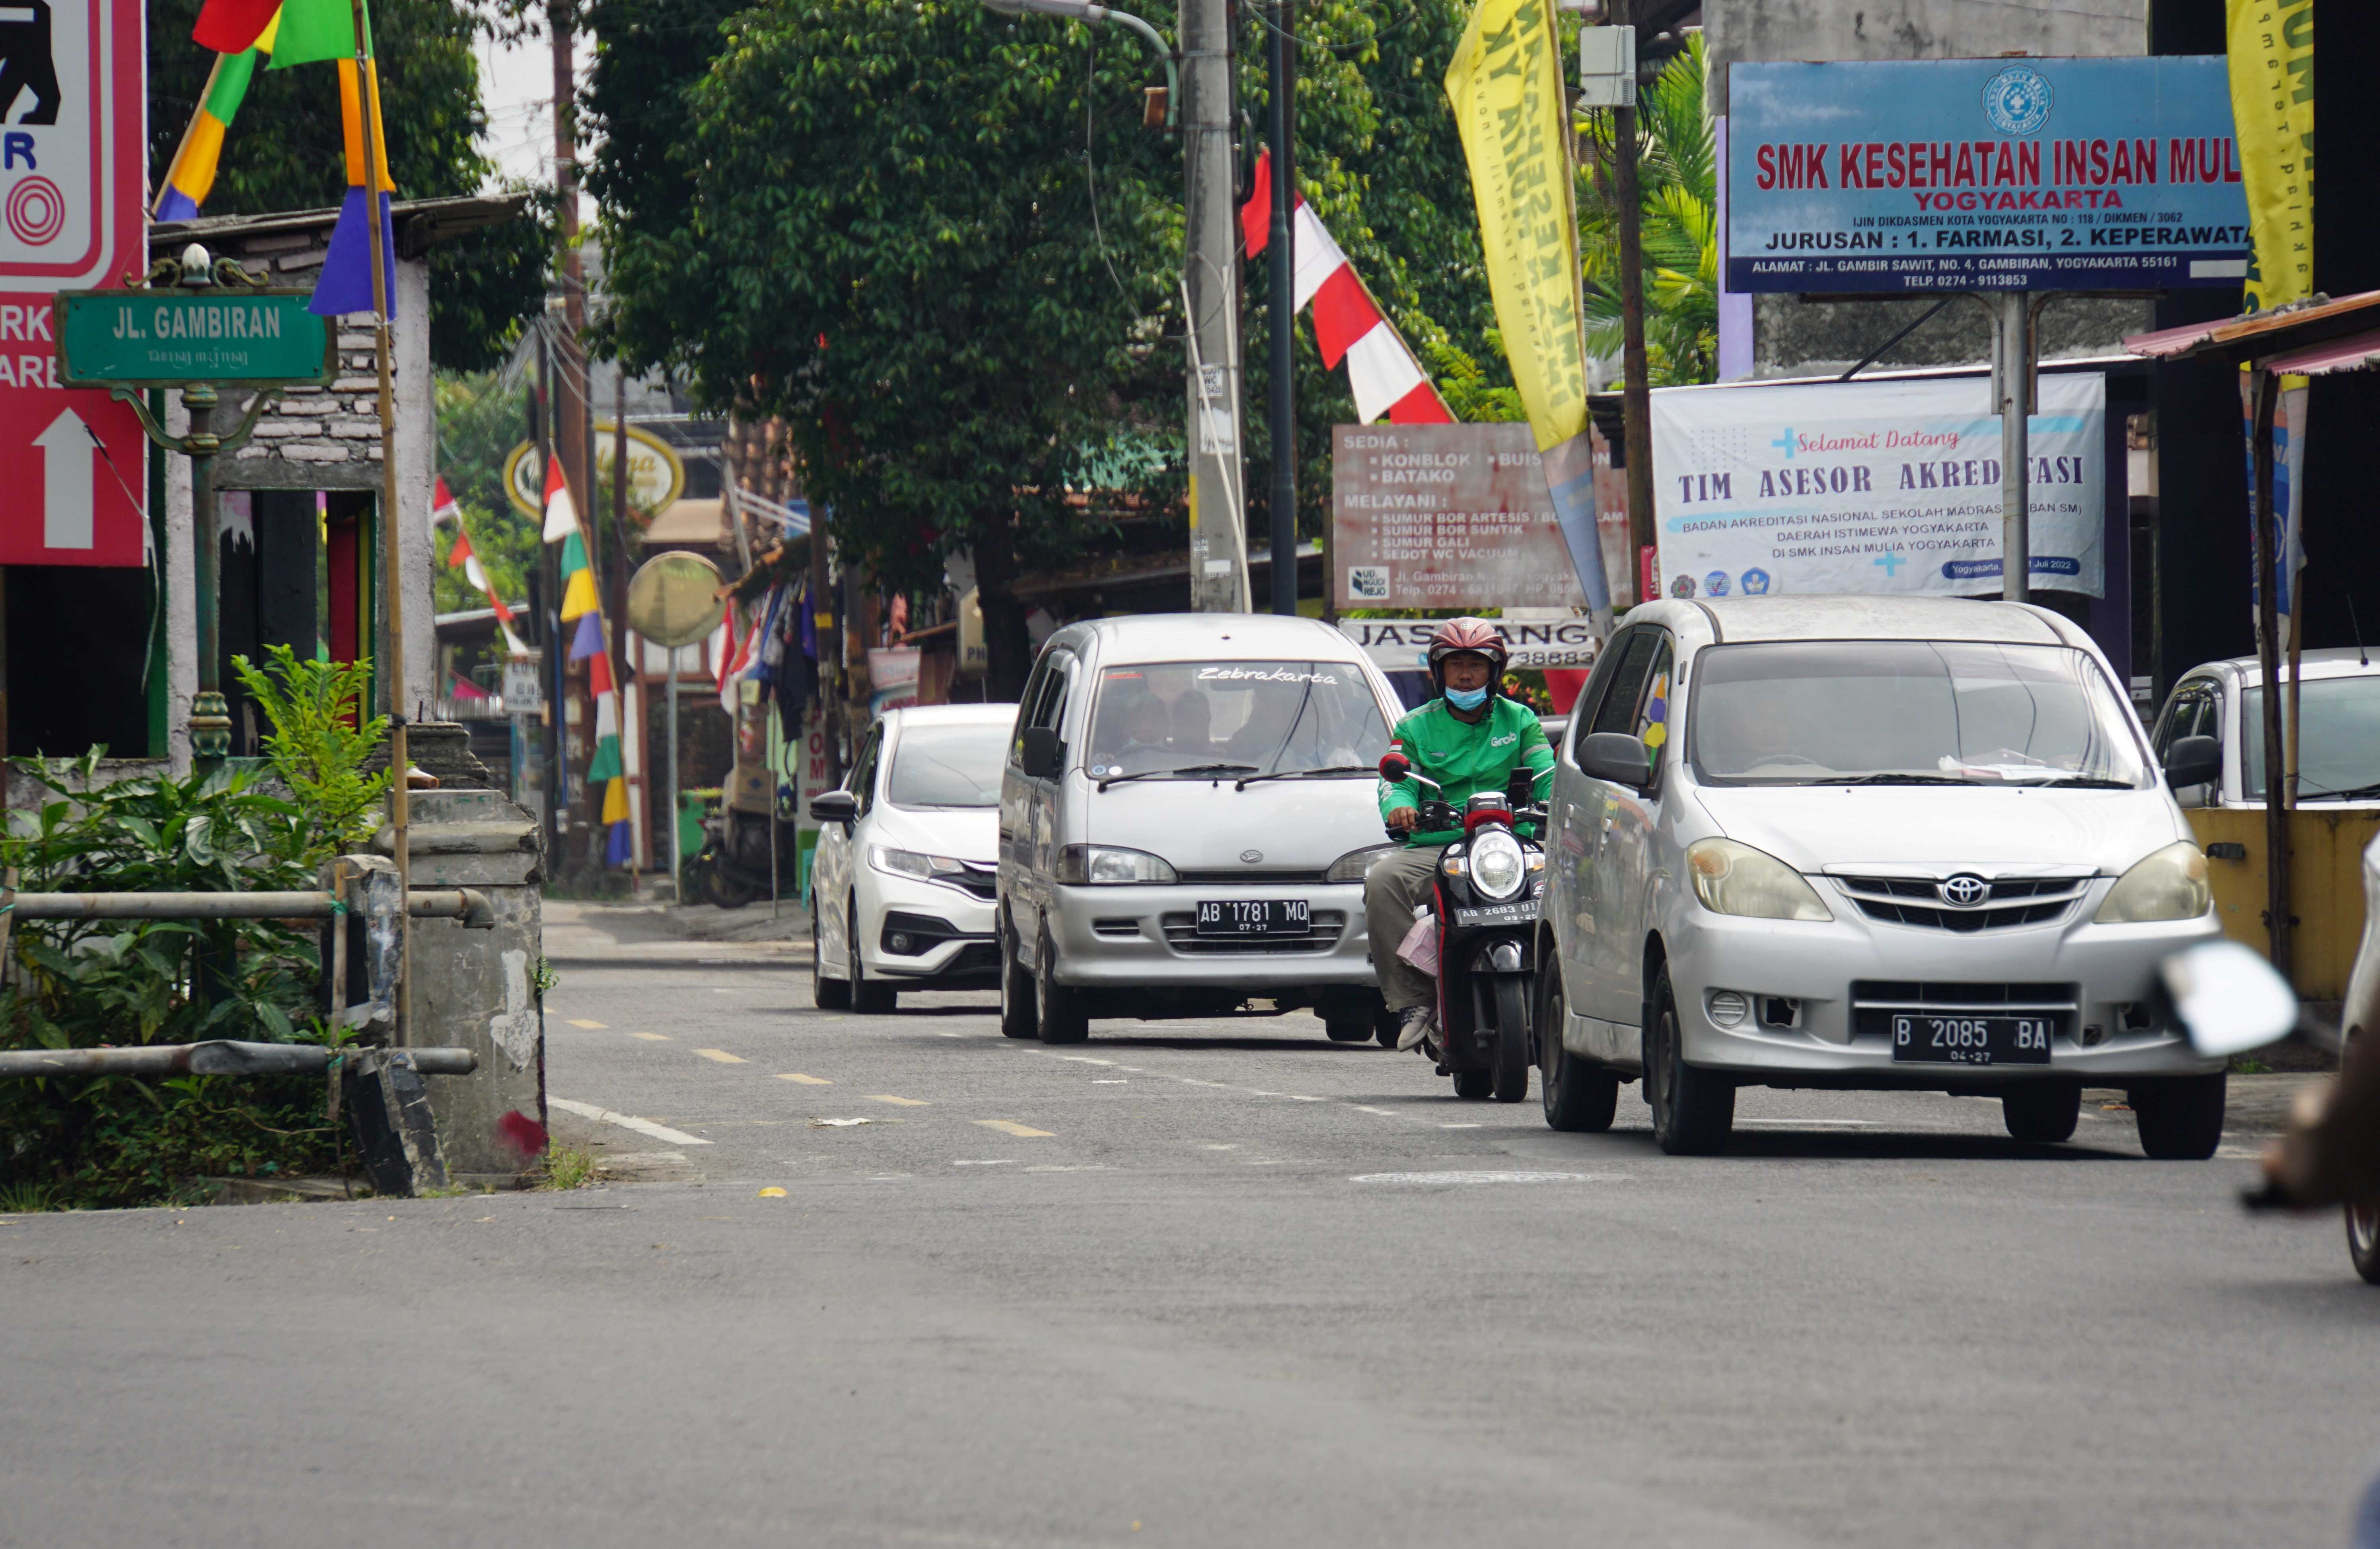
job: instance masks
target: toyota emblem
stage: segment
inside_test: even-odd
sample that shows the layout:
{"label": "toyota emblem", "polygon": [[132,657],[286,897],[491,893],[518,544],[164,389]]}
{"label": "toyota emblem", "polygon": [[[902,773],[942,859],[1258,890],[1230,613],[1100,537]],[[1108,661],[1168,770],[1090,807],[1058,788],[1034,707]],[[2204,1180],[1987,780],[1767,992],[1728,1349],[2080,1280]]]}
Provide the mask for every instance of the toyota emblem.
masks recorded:
{"label": "toyota emblem", "polygon": [[1973,907],[1985,902],[1991,895],[1990,885],[1976,876],[1961,874],[1937,884],[1938,894],[1946,903],[1961,908]]}
{"label": "toyota emblem", "polygon": [[1241,862],[1251,865],[1261,863],[1264,858],[1263,853],[1258,850],[1251,849],[1241,852],[1239,857]]}

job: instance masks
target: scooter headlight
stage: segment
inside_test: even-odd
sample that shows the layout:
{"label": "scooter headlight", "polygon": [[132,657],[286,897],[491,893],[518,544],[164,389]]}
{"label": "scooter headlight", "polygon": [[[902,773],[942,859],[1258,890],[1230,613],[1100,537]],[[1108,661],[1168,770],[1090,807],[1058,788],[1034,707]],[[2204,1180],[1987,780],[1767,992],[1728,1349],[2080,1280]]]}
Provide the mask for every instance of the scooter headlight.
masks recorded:
{"label": "scooter headlight", "polygon": [[2095,918],[2095,924],[2125,924],[2186,920],[2204,915],[2212,905],[2206,858],[2195,844],[2184,840],[2159,849],[2129,868],[2109,892]]}
{"label": "scooter headlight", "polygon": [[1475,839],[1470,848],[1469,859],[1472,886],[1485,898],[1500,901],[1518,893],[1527,875],[1527,866],[1520,844],[1511,834],[1493,830]]}
{"label": "scooter headlight", "polygon": [[1718,914],[1771,919],[1825,922],[1834,916],[1808,882],[1783,861],[1750,846],[1720,837],[1702,840],[1690,846],[1685,856],[1697,898],[1705,907]]}

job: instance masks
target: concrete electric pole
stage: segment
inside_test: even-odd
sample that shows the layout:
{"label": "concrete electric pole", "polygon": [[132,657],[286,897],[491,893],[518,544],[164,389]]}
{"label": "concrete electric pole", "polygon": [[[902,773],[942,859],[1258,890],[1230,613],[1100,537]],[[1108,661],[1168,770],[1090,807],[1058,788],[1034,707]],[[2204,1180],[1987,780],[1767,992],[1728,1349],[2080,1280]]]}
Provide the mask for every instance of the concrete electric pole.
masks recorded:
{"label": "concrete electric pole", "polygon": [[1271,216],[1269,252],[1269,414],[1271,446],[1270,512],[1271,612],[1293,616],[1297,611],[1296,502],[1296,454],[1293,381],[1295,316],[1293,222],[1296,193],[1293,134],[1295,78],[1294,0],[1275,0],[1269,47]]}

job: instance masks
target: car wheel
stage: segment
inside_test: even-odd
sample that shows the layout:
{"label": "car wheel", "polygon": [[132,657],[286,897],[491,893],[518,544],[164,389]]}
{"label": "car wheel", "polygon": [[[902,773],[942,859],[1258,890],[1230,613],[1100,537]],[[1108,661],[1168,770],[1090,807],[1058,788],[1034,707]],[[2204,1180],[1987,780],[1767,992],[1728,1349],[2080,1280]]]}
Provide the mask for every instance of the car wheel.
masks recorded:
{"label": "car wheel", "polygon": [[2351,1261],[2360,1277],[2368,1284],[2380,1285],[2380,1204],[2348,1206],[2345,1213],[2347,1237]]}
{"label": "car wheel", "polygon": [[1000,917],[1002,923],[998,930],[1001,962],[1001,996],[1000,1024],[1002,1033],[1009,1038],[1025,1039],[1037,1037],[1035,981],[1017,961],[1014,939],[1005,928],[1006,910],[1002,908]]}
{"label": "car wheel", "polygon": [[1459,1070],[1452,1072],[1453,1088],[1456,1098],[1474,1101],[1488,1099],[1494,1092],[1494,1072],[1487,1070]]}
{"label": "car wheel", "polygon": [[852,1007],[856,1011],[866,1014],[888,1014],[897,1010],[897,991],[884,980],[869,980],[865,974],[859,914],[855,895],[848,909],[851,978],[849,982]]}
{"label": "car wheel", "polygon": [[1526,988],[1517,976],[1504,975],[1495,979],[1493,996],[1498,1023],[1494,1059],[1492,1095],[1500,1103],[1519,1103],[1526,1097],[1530,1064]]}
{"label": "car wheel", "polygon": [[1682,1037],[1669,975],[1664,967],[1657,982],[1645,1038],[1645,1077],[1656,1143],[1663,1152],[1672,1155],[1715,1155],[1724,1148],[1731,1128],[1735,1088],[1724,1078],[1686,1064],[1682,1056]]}
{"label": "car wheel", "polygon": [[2153,1159],[2204,1160],[2212,1156],[2219,1143],[2224,1126],[2228,1072],[2218,1071],[2207,1075],[2155,1079],[2131,1085],[2128,1095],[2135,1113],[2140,1142],[2144,1154]]}
{"label": "car wheel", "polygon": [[1036,1030],[1041,1043],[1054,1045],[1086,1042],[1088,1034],[1087,1011],[1081,991],[1055,982],[1056,953],[1045,923],[1038,939],[1037,970],[1035,974]]}
{"label": "car wheel", "polygon": [[819,1010],[849,1010],[852,1000],[851,984],[847,979],[830,978],[825,972],[821,942],[820,913],[813,909],[811,923],[811,942],[813,953],[814,1004]]}
{"label": "car wheel", "polygon": [[1600,1132],[1609,1130],[1615,1116],[1619,1081],[1613,1071],[1569,1053],[1560,1041],[1567,1006],[1558,971],[1549,973],[1550,985],[1543,1005],[1539,1034],[1541,1050],[1540,1090],[1546,1121],[1552,1130],[1567,1132]]}
{"label": "car wheel", "polygon": [[2012,1089],[2002,1095],[2003,1121],[2009,1134],[2018,1141],[2040,1144],[2056,1144],[2070,1140],[2078,1126],[2081,1100],[2081,1084],[2068,1082],[2039,1082]]}

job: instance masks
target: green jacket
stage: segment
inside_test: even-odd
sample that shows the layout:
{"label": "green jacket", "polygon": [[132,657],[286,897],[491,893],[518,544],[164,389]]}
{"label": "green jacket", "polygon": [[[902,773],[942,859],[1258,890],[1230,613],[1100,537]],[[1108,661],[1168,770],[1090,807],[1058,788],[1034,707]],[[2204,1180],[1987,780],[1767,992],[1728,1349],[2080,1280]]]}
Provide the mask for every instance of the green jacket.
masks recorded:
{"label": "green jacket", "polygon": [[[1523,763],[1536,771],[1537,795],[1548,793],[1556,759],[1536,714],[1523,704],[1499,695],[1489,700],[1488,714],[1474,725],[1457,718],[1441,696],[1405,715],[1395,726],[1390,749],[1402,755],[1417,772],[1439,783],[1442,793],[1430,793],[1412,780],[1380,783],[1378,800],[1383,817],[1395,807],[1418,807],[1427,794],[1461,807],[1475,792],[1504,790],[1511,771]],[[1406,842],[1415,846],[1441,846],[1460,837],[1460,829],[1412,833]]]}

